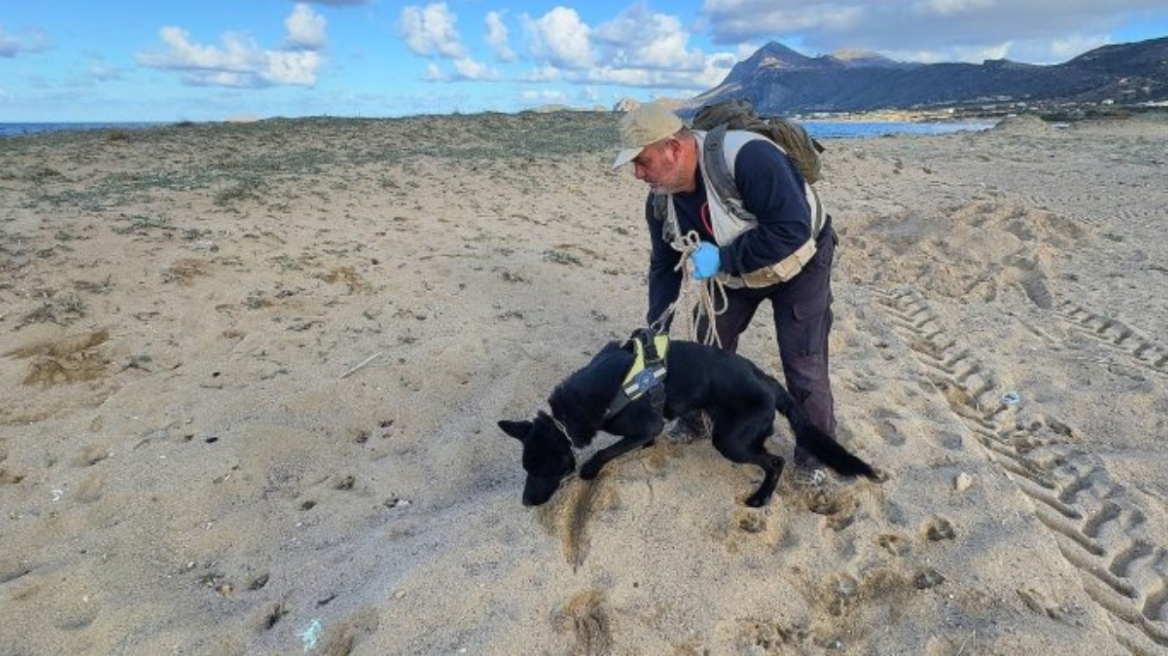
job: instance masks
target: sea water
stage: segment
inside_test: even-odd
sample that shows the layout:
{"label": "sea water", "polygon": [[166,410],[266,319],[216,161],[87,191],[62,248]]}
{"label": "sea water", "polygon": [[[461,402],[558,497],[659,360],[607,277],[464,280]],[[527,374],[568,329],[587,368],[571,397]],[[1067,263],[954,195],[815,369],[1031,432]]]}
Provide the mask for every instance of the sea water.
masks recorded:
{"label": "sea water", "polygon": [[820,139],[843,138],[855,138],[912,135],[935,135],[966,131],[977,131],[989,129],[997,124],[996,120],[978,120],[924,122],[892,121],[823,121],[809,120],[800,122],[813,137]]}
{"label": "sea water", "polygon": [[136,129],[164,125],[163,123],[133,122],[66,122],[52,123],[46,122],[44,123],[0,123],[0,137],[22,135],[46,132],[70,131],[99,129]]}

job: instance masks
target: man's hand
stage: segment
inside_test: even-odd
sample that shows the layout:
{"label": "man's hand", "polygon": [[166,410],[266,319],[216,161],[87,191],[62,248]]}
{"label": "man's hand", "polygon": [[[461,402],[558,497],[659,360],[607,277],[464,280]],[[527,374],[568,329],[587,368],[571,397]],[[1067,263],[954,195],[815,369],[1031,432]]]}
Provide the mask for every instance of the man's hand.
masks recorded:
{"label": "man's hand", "polygon": [[701,242],[697,249],[690,254],[690,259],[693,266],[694,277],[699,280],[707,279],[713,276],[718,272],[720,265],[720,259],[719,250],[717,246],[708,242]]}

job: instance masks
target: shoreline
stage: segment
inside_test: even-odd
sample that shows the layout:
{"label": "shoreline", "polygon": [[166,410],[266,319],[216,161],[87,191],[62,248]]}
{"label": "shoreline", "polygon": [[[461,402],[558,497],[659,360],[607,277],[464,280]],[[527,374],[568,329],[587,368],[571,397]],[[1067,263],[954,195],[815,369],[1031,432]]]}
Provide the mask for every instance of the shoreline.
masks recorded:
{"label": "shoreline", "polygon": [[[792,115],[793,120],[830,123],[880,123],[903,124],[926,123],[978,123],[1030,116],[1035,116],[1048,123],[1139,118],[1168,121],[1168,107],[1139,105],[1028,107],[1011,103],[1003,106],[987,105],[974,108],[964,105],[926,110],[877,110],[857,112],[807,112]],[[11,136],[26,136],[47,132],[105,129],[128,129],[178,127],[194,125],[233,125],[279,121],[406,121],[419,119],[513,117],[538,115],[589,116],[619,116],[610,110],[556,108],[545,110],[526,110],[518,112],[484,112],[472,114],[418,115],[395,117],[326,116],[284,117],[236,117],[220,120],[198,121],[183,120],[167,121],[72,121],[0,123],[0,138]],[[5,132],[6,126],[14,130],[18,125],[34,128],[27,132]],[[47,126],[63,126],[59,128],[42,129]]]}

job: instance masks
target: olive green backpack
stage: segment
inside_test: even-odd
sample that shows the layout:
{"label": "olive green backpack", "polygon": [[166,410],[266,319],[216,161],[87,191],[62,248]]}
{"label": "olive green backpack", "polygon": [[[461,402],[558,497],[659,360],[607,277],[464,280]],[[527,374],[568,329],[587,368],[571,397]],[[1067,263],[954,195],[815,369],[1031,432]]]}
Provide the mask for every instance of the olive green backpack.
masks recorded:
{"label": "olive green backpack", "polygon": [[[820,155],[825,149],[819,142],[809,135],[801,124],[779,117],[761,117],[756,115],[750,102],[744,99],[732,99],[704,106],[698,110],[692,121],[692,128],[713,133],[722,126],[731,130],[748,130],[763,135],[781,146],[792,160],[806,181],[811,184],[821,179]],[[720,142],[716,148],[720,149],[721,135],[714,136]]]}
{"label": "olive green backpack", "polygon": [[[826,149],[811,136],[801,124],[779,117],[761,117],[756,115],[750,102],[744,99],[731,99],[703,106],[696,113],[691,123],[693,129],[705,131],[703,162],[716,193],[724,200],[741,200],[741,196],[731,174],[723,152],[723,144],[726,130],[748,130],[762,135],[779,145],[787,154],[807,183],[812,184],[821,179],[820,154]],[[664,219],[667,211],[667,196],[656,196],[654,200],[654,212],[658,219]],[[741,207],[741,202],[722,204],[734,210]]]}

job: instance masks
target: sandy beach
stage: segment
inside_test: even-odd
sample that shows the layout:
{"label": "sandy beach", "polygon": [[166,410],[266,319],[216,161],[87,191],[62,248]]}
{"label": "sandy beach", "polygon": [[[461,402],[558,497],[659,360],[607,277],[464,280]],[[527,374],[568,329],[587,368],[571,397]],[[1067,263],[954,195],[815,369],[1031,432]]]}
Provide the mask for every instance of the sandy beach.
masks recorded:
{"label": "sandy beach", "polygon": [[[644,322],[648,244],[641,213],[646,189],[628,170],[611,171],[617,117],[606,112],[430,117],[390,120],[312,119],[45,134],[0,141],[0,655],[89,654],[928,654],[1168,654],[1168,390],[1168,120],[1152,116],[1059,125],[1019,116],[984,132],[827,141],[819,190],[839,232],[831,361],[841,441],[888,475],[884,483],[837,481],[817,492],[783,483],[767,507],[755,510],[741,504],[760,472],[727,462],[706,442],[658,444],[612,463],[594,483],[572,480],[545,507],[524,508],[519,445],[495,426],[544,408],[550,389],[611,339],[622,339]],[[739,350],[771,373],[779,370],[772,326],[760,315]],[[779,422],[769,448],[789,457],[790,430]]]}

